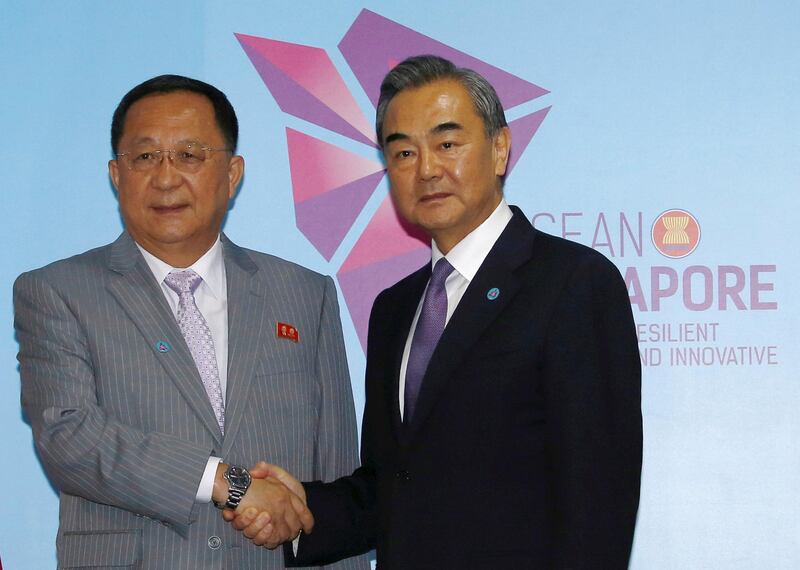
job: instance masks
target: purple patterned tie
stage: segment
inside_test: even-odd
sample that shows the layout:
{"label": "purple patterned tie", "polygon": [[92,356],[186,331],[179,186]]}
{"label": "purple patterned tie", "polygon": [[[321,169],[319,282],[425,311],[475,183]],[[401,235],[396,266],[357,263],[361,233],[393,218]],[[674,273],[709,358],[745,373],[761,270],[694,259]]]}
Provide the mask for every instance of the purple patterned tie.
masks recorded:
{"label": "purple patterned tie", "polygon": [[406,370],[406,378],[404,392],[404,423],[408,424],[413,416],[415,406],[429,361],[434,350],[445,327],[448,304],[445,283],[447,278],[454,269],[443,256],[436,264],[427,287],[420,314],[413,337]]}
{"label": "purple patterned tie", "polygon": [[195,362],[221,431],[224,433],[224,405],[213,340],[208,324],[195,303],[194,292],[203,279],[191,269],[169,273],[163,281],[179,295],[179,304],[177,314],[177,321]]}

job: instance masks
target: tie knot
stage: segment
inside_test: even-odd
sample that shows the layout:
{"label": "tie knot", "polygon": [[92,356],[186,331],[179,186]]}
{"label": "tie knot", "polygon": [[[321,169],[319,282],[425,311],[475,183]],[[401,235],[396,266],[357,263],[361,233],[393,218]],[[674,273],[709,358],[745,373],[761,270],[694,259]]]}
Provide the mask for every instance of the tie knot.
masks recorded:
{"label": "tie knot", "polygon": [[453,272],[454,268],[445,257],[441,257],[436,263],[433,269],[430,281],[430,288],[439,288],[443,287],[445,282],[449,275]]}
{"label": "tie knot", "polygon": [[187,294],[193,294],[196,289],[202,280],[200,276],[191,269],[172,272],[165,277],[164,282],[179,295]]}

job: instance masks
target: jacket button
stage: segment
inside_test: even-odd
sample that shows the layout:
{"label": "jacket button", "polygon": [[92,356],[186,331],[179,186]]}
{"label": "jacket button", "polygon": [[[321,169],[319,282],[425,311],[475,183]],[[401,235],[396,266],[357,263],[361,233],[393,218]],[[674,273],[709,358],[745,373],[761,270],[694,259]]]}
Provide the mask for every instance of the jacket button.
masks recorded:
{"label": "jacket button", "polygon": [[216,536],[211,536],[210,538],[209,536],[207,543],[209,548],[213,550],[219,549],[221,547],[222,541],[220,537]]}
{"label": "jacket button", "polygon": [[410,475],[408,471],[406,470],[400,470],[396,472],[396,478],[400,480],[404,480],[405,481],[410,480]]}

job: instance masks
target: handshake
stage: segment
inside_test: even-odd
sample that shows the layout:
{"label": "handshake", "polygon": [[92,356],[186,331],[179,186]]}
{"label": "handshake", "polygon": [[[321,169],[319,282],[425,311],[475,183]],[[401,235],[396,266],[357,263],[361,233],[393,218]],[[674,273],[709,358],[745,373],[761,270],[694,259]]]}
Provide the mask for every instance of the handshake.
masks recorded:
{"label": "handshake", "polygon": [[[223,509],[222,517],[255,544],[272,549],[287,541],[298,537],[301,530],[309,534],[314,527],[314,519],[306,504],[306,493],[301,483],[282,468],[262,461],[249,469],[252,479],[250,486],[236,509]],[[219,505],[227,500],[228,484],[222,476],[226,466],[219,464],[212,497]]]}

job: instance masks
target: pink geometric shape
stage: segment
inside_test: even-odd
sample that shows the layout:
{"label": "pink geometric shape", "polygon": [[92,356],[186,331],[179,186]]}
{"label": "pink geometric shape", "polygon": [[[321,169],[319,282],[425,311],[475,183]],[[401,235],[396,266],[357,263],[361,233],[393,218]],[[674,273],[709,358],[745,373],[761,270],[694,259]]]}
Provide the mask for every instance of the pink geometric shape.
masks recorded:
{"label": "pink geometric shape", "polygon": [[384,174],[384,168],[382,164],[365,158],[290,128],[286,128],[286,133],[297,226],[327,261],[331,258]]}
{"label": "pink geometric shape", "polygon": [[339,271],[348,272],[357,268],[411,252],[421,248],[429,251],[430,245],[430,238],[421,231],[400,218],[393,205],[390,195],[388,193],[341,267]]}
{"label": "pink geometric shape", "polygon": [[367,120],[324,49],[240,34],[235,35],[281,109],[285,112],[371,146],[376,146],[374,128]]}
{"label": "pink geometric shape", "polygon": [[381,204],[337,274],[340,286],[363,349],[366,350],[367,334],[369,314],[374,300],[378,293],[398,281],[430,260],[430,239],[420,230],[401,220],[395,210],[389,194]]}
{"label": "pink geometric shape", "polygon": [[512,142],[506,176],[508,176],[525,150],[551,108],[550,106],[515,120],[508,124],[511,132]]}
{"label": "pink geometric shape", "polygon": [[[383,165],[291,129],[286,129],[294,196],[297,226],[326,259],[330,260],[384,174]],[[287,113],[371,146],[376,146],[374,129],[366,119],[325,51],[319,48],[236,34],[243,48],[282,110]],[[495,88],[506,110],[546,94],[546,90],[368,10],[362,10],[340,43],[339,48],[371,101],[377,105],[380,83],[387,72],[405,58],[422,53],[433,53],[451,60],[457,65],[479,71]],[[372,304],[378,293],[430,260],[429,237],[399,219],[388,194],[336,274],[363,349],[366,350],[368,319]],[[513,140],[507,173],[511,172],[549,111],[548,107],[515,120],[509,125]]]}
{"label": "pink geometric shape", "polygon": [[306,200],[369,175],[384,171],[384,166],[380,163],[342,149],[336,146],[290,128],[286,128],[291,174],[295,200],[297,202]]}
{"label": "pink geometric shape", "polygon": [[365,204],[384,175],[383,170],[326,192],[318,196],[295,204],[296,225],[328,262],[339,246]]}
{"label": "pink geometric shape", "polygon": [[547,90],[488,64],[431,38],[368,10],[363,9],[340,43],[339,48],[371,101],[377,106],[381,81],[387,72],[391,70],[395,63],[413,55],[434,54],[447,58],[458,66],[472,69],[480,73],[493,85],[506,109],[547,94]]}
{"label": "pink geometric shape", "polygon": [[402,255],[357,268],[349,272],[341,271],[336,275],[362,348],[366,353],[369,316],[374,300],[380,292],[421,267],[430,260],[430,250],[426,248],[421,248]]}

